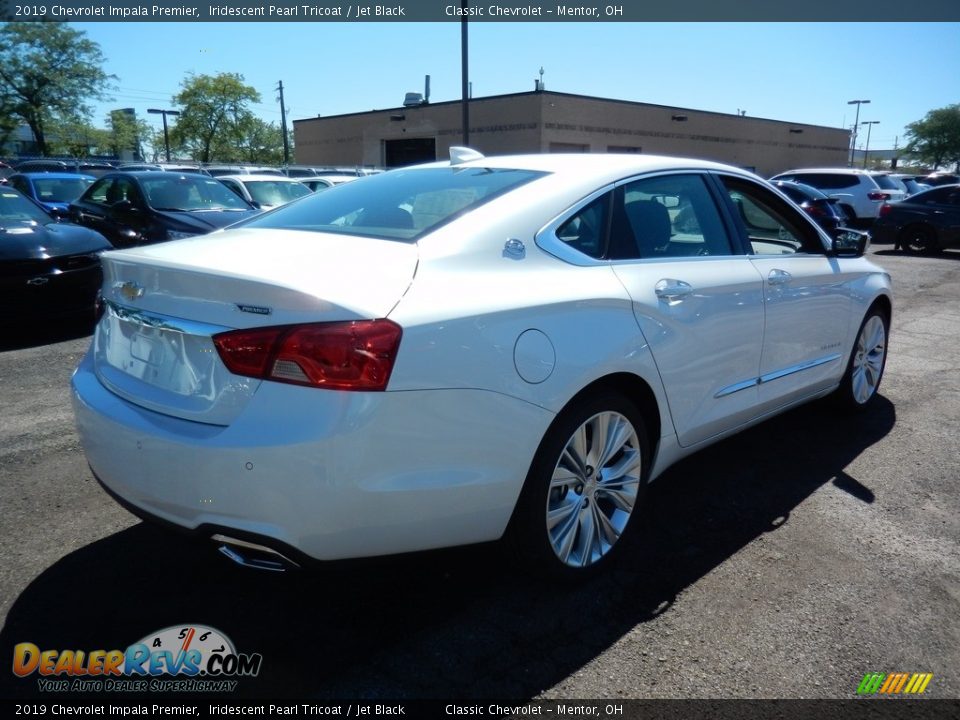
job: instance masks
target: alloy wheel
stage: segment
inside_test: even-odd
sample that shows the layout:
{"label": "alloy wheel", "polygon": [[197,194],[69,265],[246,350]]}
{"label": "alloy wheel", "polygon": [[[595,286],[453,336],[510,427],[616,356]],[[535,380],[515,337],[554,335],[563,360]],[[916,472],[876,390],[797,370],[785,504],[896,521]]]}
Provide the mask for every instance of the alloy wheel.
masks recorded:
{"label": "alloy wheel", "polygon": [[852,365],[851,386],[854,401],[861,405],[867,402],[875,393],[879,385],[883,370],[886,350],[886,329],[882,318],[878,315],[872,315],[865,323],[858,337]]}
{"label": "alloy wheel", "polygon": [[566,443],[553,471],[546,503],[546,527],[550,544],[558,559],[567,566],[580,568],[590,566],[604,557],[619,540],[636,506],[643,469],[643,455],[636,428],[625,416],[608,410],[592,416],[576,429]]}

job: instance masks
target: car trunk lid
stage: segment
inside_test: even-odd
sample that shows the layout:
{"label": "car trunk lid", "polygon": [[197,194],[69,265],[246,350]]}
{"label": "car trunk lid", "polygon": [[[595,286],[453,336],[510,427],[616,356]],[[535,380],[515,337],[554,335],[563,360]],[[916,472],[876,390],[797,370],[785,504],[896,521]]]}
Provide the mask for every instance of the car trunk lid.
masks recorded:
{"label": "car trunk lid", "polygon": [[103,256],[105,311],[95,334],[93,350],[97,375],[109,390],[142,407],[176,417],[216,425],[227,425],[241,412],[262,381],[231,374],[220,359],[211,337],[232,329],[386,317],[408,288],[417,267],[417,246],[397,242],[300,231],[239,229],[209,236],[109,253]]}

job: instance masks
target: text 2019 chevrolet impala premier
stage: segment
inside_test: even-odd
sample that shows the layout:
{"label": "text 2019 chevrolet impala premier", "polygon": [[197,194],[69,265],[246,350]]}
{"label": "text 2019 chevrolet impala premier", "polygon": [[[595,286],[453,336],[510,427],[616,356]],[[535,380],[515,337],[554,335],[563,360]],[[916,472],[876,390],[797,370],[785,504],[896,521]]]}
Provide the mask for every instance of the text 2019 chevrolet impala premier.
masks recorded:
{"label": "text 2019 chevrolet impala premier", "polygon": [[874,399],[884,368],[892,305],[889,276],[863,257],[865,236],[847,233],[831,240],[776,190],[750,173],[714,163],[651,156],[549,155],[487,158],[466,149],[453,149],[453,161],[402,169],[346,184],[211,235],[104,254],[103,318],[72,382],[78,428],[91,469],[107,490],[136,513],[215,538],[234,559],[272,567],[273,562],[355,558],[506,539],[526,558],[557,575],[578,577],[606,563],[637,514],[646,484],[679,458],[776,413],[830,393],[857,409]]}

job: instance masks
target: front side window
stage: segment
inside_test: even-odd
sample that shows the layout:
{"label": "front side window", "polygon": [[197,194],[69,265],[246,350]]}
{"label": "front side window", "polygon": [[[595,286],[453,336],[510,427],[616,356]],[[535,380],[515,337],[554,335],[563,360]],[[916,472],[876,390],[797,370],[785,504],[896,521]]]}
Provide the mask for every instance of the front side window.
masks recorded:
{"label": "front side window", "polygon": [[804,218],[773,193],[751,182],[738,178],[721,175],[721,180],[728,193],[735,217],[743,226],[753,253],[761,255],[776,255],[802,253],[824,253],[824,248],[819,236]]}

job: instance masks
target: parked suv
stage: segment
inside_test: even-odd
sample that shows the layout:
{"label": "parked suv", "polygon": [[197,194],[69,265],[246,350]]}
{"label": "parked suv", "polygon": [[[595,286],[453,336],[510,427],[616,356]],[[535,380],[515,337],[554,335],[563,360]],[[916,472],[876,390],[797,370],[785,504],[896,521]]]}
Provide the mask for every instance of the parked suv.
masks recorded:
{"label": "parked suv", "polygon": [[[882,189],[872,173],[864,170],[845,168],[808,168],[791,170],[774,176],[771,181],[779,181],[786,180],[811,185],[830,197],[836,198],[854,224],[869,225],[878,217],[880,207],[895,191]],[[899,190],[901,199],[903,192]]]}

